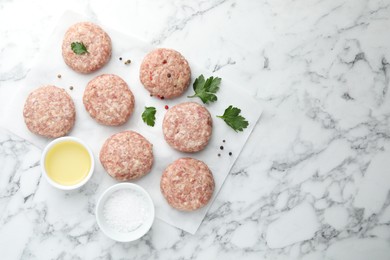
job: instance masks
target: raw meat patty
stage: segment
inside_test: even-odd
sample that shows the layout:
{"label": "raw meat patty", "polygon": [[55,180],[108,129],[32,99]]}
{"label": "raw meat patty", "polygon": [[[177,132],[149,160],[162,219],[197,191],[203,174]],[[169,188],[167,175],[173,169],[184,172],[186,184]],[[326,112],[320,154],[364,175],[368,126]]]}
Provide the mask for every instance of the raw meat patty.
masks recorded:
{"label": "raw meat patty", "polygon": [[116,126],[124,124],[128,120],[134,109],[134,97],[126,82],[118,76],[111,74],[103,74],[91,80],[88,84],[84,92],[83,101],[85,107],[89,114],[98,122],[104,125]]}
{"label": "raw meat patty", "polygon": [[26,125],[30,131],[36,134],[50,138],[55,138],[66,135],[72,128],[75,122],[75,107],[71,97],[67,94],[65,90],[55,86],[47,85],[39,88],[30,93],[25,103],[23,113],[24,118]]}
{"label": "raw meat patty", "polygon": [[153,157],[152,144],[141,135],[133,131],[124,131],[113,135],[106,140],[100,152],[100,160],[103,166],[109,175],[120,181],[133,180],[141,177],[150,172],[153,162]]}
{"label": "raw meat patty", "polygon": [[146,55],[141,65],[140,72],[140,79],[145,88],[153,95],[166,98],[173,98],[181,95],[188,87],[190,83],[191,73],[187,60],[177,51],[170,49],[159,48],[161,49],[156,49]]}
{"label": "raw meat patty", "polygon": [[207,165],[201,161],[191,158],[182,158],[175,161],[166,168],[161,178],[160,186],[162,194],[170,205],[178,210],[187,211],[192,211],[200,208],[206,205],[211,198],[215,187],[213,176]]}
{"label": "raw meat patty", "polygon": [[186,102],[177,105],[168,110],[163,121],[163,130],[164,138],[171,147],[183,152],[197,152],[205,148],[208,143],[212,133],[212,122],[211,115],[205,107],[194,102]]}
{"label": "raw meat patty", "polygon": [[[102,28],[95,24],[88,22],[83,22],[72,25],[65,34],[62,46],[62,55],[65,62],[69,67],[78,72],[86,74],[97,70],[105,65],[110,60],[112,49],[111,40],[107,33]],[[75,54],[70,45],[74,42],[83,43],[86,47],[88,53],[82,54]]]}

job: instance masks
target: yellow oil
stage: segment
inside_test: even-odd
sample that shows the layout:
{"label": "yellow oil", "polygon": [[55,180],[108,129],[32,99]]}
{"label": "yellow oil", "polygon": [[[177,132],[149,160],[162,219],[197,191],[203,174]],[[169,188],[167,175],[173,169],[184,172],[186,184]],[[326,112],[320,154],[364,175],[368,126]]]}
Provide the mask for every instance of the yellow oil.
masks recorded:
{"label": "yellow oil", "polygon": [[91,168],[91,159],[87,149],[79,143],[72,141],[64,141],[56,144],[51,147],[46,156],[45,161],[45,168],[48,175],[53,181],[58,183],[58,184],[70,186],[70,185],[74,185],[82,181],[88,174]]}

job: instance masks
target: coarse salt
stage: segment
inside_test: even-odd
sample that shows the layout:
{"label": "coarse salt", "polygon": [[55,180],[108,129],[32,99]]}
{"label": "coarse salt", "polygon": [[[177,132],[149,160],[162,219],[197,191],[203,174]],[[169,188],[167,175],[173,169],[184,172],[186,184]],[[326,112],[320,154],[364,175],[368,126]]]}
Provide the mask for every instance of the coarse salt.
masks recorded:
{"label": "coarse salt", "polygon": [[104,219],[108,226],[116,231],[123,233],[127,233],[135,230],[141,226],[145,221],[150,213],[149,210],[150,210],[147,206],[148,204],[144,195],[138,191],[132,190],[118,190],[111,195],[107,200],[104,205],[103,212]]}

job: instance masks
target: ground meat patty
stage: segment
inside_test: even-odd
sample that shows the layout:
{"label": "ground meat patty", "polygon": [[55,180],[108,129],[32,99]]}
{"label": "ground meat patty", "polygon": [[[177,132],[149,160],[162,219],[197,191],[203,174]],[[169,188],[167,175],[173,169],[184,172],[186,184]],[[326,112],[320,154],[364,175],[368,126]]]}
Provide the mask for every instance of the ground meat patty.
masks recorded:
{"label": "ground meat patty", "polygon": [[67,94],[65,90],[54,86],[48,85],[39,88],[30,93],[25,103],[23,113],[24,119],[27,126],[30,131],[36,134],[50,138],[55,138],[66,135],[73,127],[75,120],[75,107],[71,97]]}
{"label": "ground meat patty", "polygon": [[141,177],[150,172],[153,162],[153,157],[152,144],[141,135],[133,131],[123,131],[112,136],[106,140],[100,152],[100,160],[103,166],[109,175],[120,181],[133,180]]}
{"label": "ground meat patty", "polygon": [[182,94],[188,87],[190,82],[191,74],[190,68],[185,58],[178,52],[174,50],[159,48],[161,49],[156,49],[149,53],[144,59],[141,65],[140,72],[140,80],[147,90],[153,95],[166,98],[173,98]]}
{"label": "ground meat patty", "polygon": [[205,148],[208,143],[212,133],[212,122],[211,115],[205,107],[194,102],[186,102],[177,105],[168,110],[163,121],[163,130],[164,138],[171,147],[183,152],[197,152]]}
{"label": "ground meat patty", "polygon": [[160,186],[162,194],[170,205],[178,210],[191,211],[198,209],[204,206],[208,203],[212,196],[215,187],[213,176],[207,165],[201,161],[191,158],[180,158],[168,166],[165,170],[161,178]]}
{"label": "ground meat patty", "polygon": [[98,122],[105,125],[115,126],[124,124],[128,120],[134,109],[134,97],[126,82],[118,76],[111,74],[103,74],[91,80],[88,84],[84,92],[83,101],[85,107],[89,114]]}
{"label": "ground meat patty", "polygon": [[[69,67],[78,72],[87,74],[97,70],[106,64],[110,60],[112,49],[111,40],[107,33],[100,27],[95,24],[88,22],[83,22],[72,25],[65,34],[62,46],[62,54],[65,62]],[[75,42],[84,44],[88,52],[83,54],[77,54],[71,49],[71,44]]]}

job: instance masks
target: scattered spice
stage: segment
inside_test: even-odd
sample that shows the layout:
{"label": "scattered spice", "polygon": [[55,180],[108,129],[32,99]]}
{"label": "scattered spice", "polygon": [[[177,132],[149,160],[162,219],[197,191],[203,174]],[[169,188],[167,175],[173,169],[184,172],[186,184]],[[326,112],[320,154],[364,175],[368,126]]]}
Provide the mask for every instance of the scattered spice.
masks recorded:
{"label": "scattered spice", "polygon": [[69,89],[72,90],[75,88],[72,86],[70,86]]}
{"label": "scattered spice", "polygon": [[165,109],[168,110],[169,108],[169,106],[167,105],[165,105]]}
{"label": "scattered spice", "polygon": [[232,156],[232,152],[229,152],[229,156]]}
{"label": "scattered spice", "polygon": [[59,74],[58,73],[57,78],[61,78],[62,76],[63,75]]}
{"label": "scattered spice", "polygon": [[164,59],[162,63],[165,64],[168,62],[165,60]]}
{"label": "scattered spice", "polygon": [[151,97],[154,95],[150,94],[150,98]]}
{"label": "scattered spice", "polygon": [[119,60],[122,61],[122,57],[120,57]]}
{"label": "scattered spice", "polygon": [[220,146],[220,149],[223,150],[225,148],[222,146]]}
{"label": "scattered spice", "polygon": [[126,60],[124,64],[127,65],[131,63],[131,60]]}
{"label": "scattered spice", "polygon": [[223,140],[223,143],[225,143],[225,140]]}
{"label": "scattered spice", "polygon": [[218,156],[219,157],[222,155],[219,153]]}
{"label": "scattered spice", "polygon": [[161,96],[160,99],[163,100],[164,100],[164,96]]}
{"label": "scattered spice", "polygon": [[170,72],[169,74],[168,72],[167,77],[170,78],[171,76]]}

